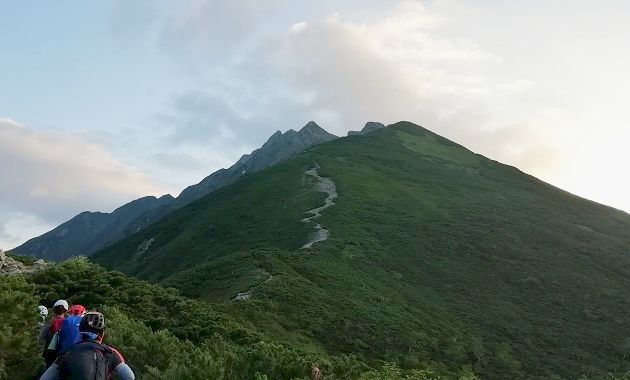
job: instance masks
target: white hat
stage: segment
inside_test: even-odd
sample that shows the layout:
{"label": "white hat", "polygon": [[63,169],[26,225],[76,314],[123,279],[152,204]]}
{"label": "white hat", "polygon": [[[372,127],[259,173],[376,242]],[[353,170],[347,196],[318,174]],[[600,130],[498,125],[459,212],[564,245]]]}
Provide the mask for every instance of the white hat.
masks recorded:
{"label": "white hat", "polygon": [[64,310],[68,310],[69,308],[68,302],[65,300],[61,299],[57,301],[56,301],[54,305],[54,307],[62,305],[60,306],[62,306],[66,309]]}
{"label": "white hat", "polygon": [[40,315],[45,316],[49,315],[48,314],[48,310],[45,306],[42,305],[38,306],[38,307]]}

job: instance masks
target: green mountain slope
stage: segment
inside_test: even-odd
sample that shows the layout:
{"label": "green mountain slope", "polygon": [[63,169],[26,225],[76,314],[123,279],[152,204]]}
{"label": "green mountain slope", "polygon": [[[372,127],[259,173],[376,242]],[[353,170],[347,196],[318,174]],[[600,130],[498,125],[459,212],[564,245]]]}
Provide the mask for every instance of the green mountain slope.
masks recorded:
{"label": "green mountain slope", "polygon": [[[489,160],[411,123],[402,122],[361,136],[351,136],[313,147],[290,160],[244,178],[168,215],[165,219],[95,255],[93,259],[107,267],[181,289],[185,294],[213,300],[225,300],[225,312],[249,320],[258,330],[283,341],[336,353],[355,353],[371,359],[395,359],[408,369],[438,362],[455,369],[469,364],[486,378],[532,378],[600,376],[629,369],[628,334],[630,302],[630,215],[571,195],[508,166]],[[320,175],[334,180],[338,194],[335,205],[323,211],[317,222],[330,232],[330,239],[301,250],[314,225],[300,222],[308,210],[322,205],[327,194],[312,190],[316,184],[304,173],[318,163]]]}

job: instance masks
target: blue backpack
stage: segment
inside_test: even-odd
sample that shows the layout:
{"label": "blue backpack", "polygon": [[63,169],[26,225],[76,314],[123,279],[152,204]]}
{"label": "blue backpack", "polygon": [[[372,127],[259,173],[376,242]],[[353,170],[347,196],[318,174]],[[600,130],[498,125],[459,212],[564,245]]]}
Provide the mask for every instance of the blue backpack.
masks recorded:
{"label": "blue backpack", "polygon": [[63,321],[61,329],[59,333],[57,348],[57,352],[61,352],[81,341],[81,336],[79,330],[79,325],[83,316],[71,315],[66,317]]}

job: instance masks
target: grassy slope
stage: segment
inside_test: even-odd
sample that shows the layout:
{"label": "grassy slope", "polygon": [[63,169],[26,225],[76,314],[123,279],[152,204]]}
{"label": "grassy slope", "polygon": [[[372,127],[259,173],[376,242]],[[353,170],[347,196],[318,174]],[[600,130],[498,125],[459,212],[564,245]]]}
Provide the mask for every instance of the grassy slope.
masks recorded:
{"label": "grassy slope", "polygon": [[[373,358],[398,357],[410,368],[435,359],[455,368],[468,363],[487,377],[599,375],[629,367],[617,349],[626,337],[630,315],[619,311],[630,310],[630,217],[626,214],[568,194],[512,168],[471,153],[460,146],[409,123],[401,123],[365,136],[348,137],[315,147],[291,160],[246,178],[180,210],[150,228],[95,255],[96,261],[137,276],[176,286],[188,294],[215,299],[230,299],[238,292],[253,289],[253,300],[225,303],[224,310],[253,322],[259,329],[288,341],[336,352],[357,352]],[[309,250],[299,250],[310,228],[299,222],[306,210],[322,203],[324,194],[311,192],[303,173],[315,160],[321,165],[321,174],[335,180],[339,194],[337,205],[326,210],[320,222],[331,231],[331,238]],[[139,244],[151,238],[155,239],[144,255],[137,254]]]}

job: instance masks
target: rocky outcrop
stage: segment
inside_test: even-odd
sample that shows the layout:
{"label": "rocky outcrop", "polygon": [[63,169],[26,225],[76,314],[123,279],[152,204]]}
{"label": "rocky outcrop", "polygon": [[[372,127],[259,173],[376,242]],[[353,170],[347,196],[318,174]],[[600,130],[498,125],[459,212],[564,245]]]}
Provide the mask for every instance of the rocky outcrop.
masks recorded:
{"label": "rocky outcrop", "polygon": [[31,274],[46,268],[50,264],[45,262],[41,259],[34,261],[32,265],[27,265],[11,257],[6,255],[4,251],[0,249],[0,275],[5,274],[13,275],[16,274]]}
{"label": "rocky outcrop", "polygon": [[337,136],[330,134],[314,122],[310,121],[298,131],[291,129],[284,133],[277,131],[265,142],[261,148],[254,150],[251,154],[242,156],[234,165],[227,169],[222,169],[210,175],[197,184],[185,189],[176,200],[177,204],[184,205],[202,197],[217,189],[235,181],[245,174],[262,170],[299,153],[312,146],[336,139]]}
{"label": "rocky outcrop", "polygon": [[385,128],[385,125],[379,122],[367,122],[364,127],[361,131],[350,131],[348,132],[348,136],[360,135],[364,135],[376,130],[380,129]]}

